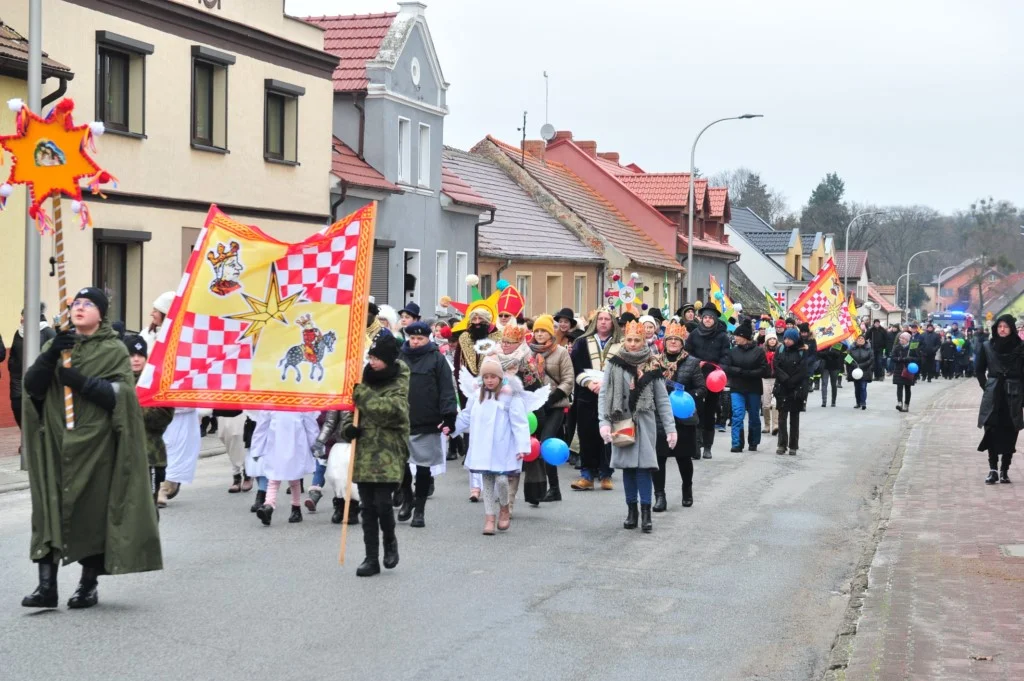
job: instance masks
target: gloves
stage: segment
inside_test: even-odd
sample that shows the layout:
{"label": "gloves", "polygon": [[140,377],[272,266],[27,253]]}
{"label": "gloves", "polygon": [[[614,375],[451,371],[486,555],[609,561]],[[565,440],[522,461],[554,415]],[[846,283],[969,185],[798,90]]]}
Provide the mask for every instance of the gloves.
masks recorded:
{"label": "gloves", "polygon": [[555,388],[550,391],[549,397],[545,405],[546,408],[549,408],[553,406],[558,402],[565,398],[566,394],[559,388]]}
{"label": "gloves", "polygon": [[54,338],[49,347],[46,354],[49,359],[54,362],[58,359],[63,351],[72,349],[76,342],[76,338],[75,334],[68,332],[64,332],[59,334]]}
{"label": "gloves", "polygon": [[74,368],[67,368],[62,366],[58,368],[58,373],[61,383],[65,386],[70,388],[75,392],[82,392],[85,387],[88,378]]}
{"label": "gloves", "polygon": [[360,427],[350,424],[345,427],[343,431],[343,437],[350,442],[359,438],[363,431]]}
{"label": "gloves", "polygon": [[441,429],[448,428],[450,432],[455,431],[456,417],[455,415],[446,415],[443,417]]}
{"label": "gloves", "polygon": [[316,459],[323,460],[327,458],[326,448],[324,443],[317,441],[311,447],[311,452]]}

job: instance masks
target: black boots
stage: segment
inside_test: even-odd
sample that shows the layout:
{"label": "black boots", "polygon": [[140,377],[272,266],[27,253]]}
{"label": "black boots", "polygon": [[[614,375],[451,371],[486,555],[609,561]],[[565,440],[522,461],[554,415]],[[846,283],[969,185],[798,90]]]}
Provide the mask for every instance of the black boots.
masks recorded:
{"label": "black boots", "polygon": [[627,516],[623,524],[623,529],[636,529],[638,525],[638,508],[636,503],[627,503]]}
{"label": "black boots", "polygon": [[417,499],[415,503],[414,510],[410,527],[417,528],[421,528],[425,527],[425,519],[424,515],[426,499]]}
{"label": "black boots", "polygon": [[[333,505],[333,513],[331,519],[332,524],[342,524],[344,517],[345,498],[335,497],[332,499]],[[352,500],[349,515],[348,525],[359,524],[359,510],[360,506],[358,500]]]}
{"label": "black boots", "polygon": [[652,509],[651,504],[641,504],[641,529],[643,533],[651,533],[653,528],[651,515]]}
{"label": "black boots", "polygon": [[288,522],[291,523],[297,523],[302,522],[303,518],[302,516],[301,507],[296,505],[292,505],[291,509],[291,513]]}
{"label": "black boots", "polygon": [[268,504],[263,504],[257,509],[256,514],[264,526],[271,526],[272,516],[275,509]]}
{"label": "black boots", "polygon": [[999,482],[1003,484],[1009,484],[1012,482],[1008,476],[1008,470],[1003,470],[1000,474]]}
{"label": "black boots", "polygon": [[58,599],[57,580],[58,564],[51,562],[41,562],[37,564],[38,568],[39,584],[34,592],[22,599],[22,606],[32,608],[58,608]]}
{"label": "black boots", "polygon": [[266,491],[262,490],[258,490],[256,496],[255,500],[253,504],[250,508],[250,512],[257,513],[260,507],[264,504],[266,496]]}
{"label": "black boots", "polygon": [[399,561],[398,544],[396,536],[392,536],[389,540],[385,538],[384,547],[383,566],[387,569],[393,569],[398,565]]}
{"label": "black boots", "polygon": [[364,560],[358,567],[356,573],[360,577],[365,577],[379,574],[381,571],[380,563],[376,557],[367,556]]}
{"label": "black boots", "polygon": [[550,487],[541,501],[544,502],[555,502],[562,500],[559,487]]}
{"label": "black boots", "polygon": [[72,609],[83,609],[95,606],[98,602],[98,589],[97,591],[99,571],[95,568],[92,568],[83,566],[81,579],[77,589],[68,602],[68,607]]}
{"label": "black boots", "polygon": [[411,492],[406,490],[403,496],[403,500],[397,516],[398,521],[404,522],[410,519],[413,511],[414,501],[415,501]]}
{"label": "black boots", "polygon": [[999,475],[996,470],[990,470],[989,474],[985,480],[985,483],[990,485],[997,483],[999,479]]}
{"label": "black boots", "polygon": [[684,484],[682,489],[683,499],[682,503],[683,507],[691,507],[693,503],[692,484],[688,485]]}
{"label": "black boots", "polygon": [[667,509],[667,501],[666,496],[664,492],[655,492],[655,502],[653,508],[652,507],[653,512],[665,512]]}

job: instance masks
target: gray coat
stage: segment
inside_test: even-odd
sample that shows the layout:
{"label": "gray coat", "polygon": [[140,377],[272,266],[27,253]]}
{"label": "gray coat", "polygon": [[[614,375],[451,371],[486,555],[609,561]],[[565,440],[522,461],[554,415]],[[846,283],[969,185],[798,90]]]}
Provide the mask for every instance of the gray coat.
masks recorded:
{"label": "gray coat", "polygon": [[[635,427],[635,443],[628,447],[612,446],[611,467],[617,469],[635,468],[658,469],[657,450],[657,424],[660,420],[666,434],[676,433],[675,423],[663,377],[658,376],[646,389],[653,390],[655,411],[642,411],[633,415]],[[610,372],[627,373],[624,369],[610,362],[605,369],[605,379],[602,383],[598,398],[599,426],[611,426],[608,415],[608,399],[606,393],[611,382],[608,378]]]}

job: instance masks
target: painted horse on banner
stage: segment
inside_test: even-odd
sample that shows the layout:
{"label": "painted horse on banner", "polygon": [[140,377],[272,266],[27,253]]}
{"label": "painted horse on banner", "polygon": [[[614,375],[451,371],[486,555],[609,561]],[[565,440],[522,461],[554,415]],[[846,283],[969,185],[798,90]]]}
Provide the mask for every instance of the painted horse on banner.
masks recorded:
{"label": "painted horse on banner", "polygon": [[[315,354],[315,361],[307,357],[305,345],[297,345],[290,347],[284,358],[279,361],[278,366],[283,368],[281,380],[285,380],[290,368],[296,369],[296,382],[300,382],[302,377],[300,367],[303,362],[308,362],[312,364],[309,376],[310,380],[323,380],[325,372],[322,361],[326,353],[333,352],[338,338],[333,330],[328,332],[315,342],[314,348]],[[319,377],[316,377],[316,373],[319,368]]]}

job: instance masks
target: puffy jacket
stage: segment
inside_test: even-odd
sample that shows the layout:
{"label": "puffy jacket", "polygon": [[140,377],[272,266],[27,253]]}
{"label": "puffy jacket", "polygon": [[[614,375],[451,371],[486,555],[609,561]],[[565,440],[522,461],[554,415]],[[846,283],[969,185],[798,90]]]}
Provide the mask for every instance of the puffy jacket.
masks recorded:
{"label": "puffy jacket", "polygon": [[413,350],[407,340],[403,345],[400,358],[408,367],[410,372],[409,389],[409,406],[410,434],[434,434],[439,432],[438,426],[443,423],[454,430],[454,422],[458,412],[452,370],[447,361],[433,342],[421,348]]}
{"label": "puffy jacket", "polygon": [[737,345],[730,350],[730,364],[724,367],[724,371],[728,375],[730,388],[733,393],[752,394],[763,394],[763,379],[769,377],[770,372],[764,349],[751,341],[741,346]]}
{"label": "puffy jacket", "polygon": [[[724,327],[719,323],[711,334],[705,335],[701,332],[705,329],[701,326],[688,335],[685,345],[686,351],[701,361],[710,362],[723,367],[730,362],[730,343],[728,335]],[[716,368],[715,367],[706,365],[704,369],[705,376]]]}
{"label": "puffy jacket", "polygon": [[920,344],[920,349],[923,355],[932,355],[938,352],[942,341],[941,337],[934,331],[929,332],[927,331],[921,335]]}
{"label": "puffy jacket", "polygon": [[[555,345],[553,350],[547,353],[543,363],[545,376],[551,391],[551,393],[545,408],[560,408],[569,407],[574,388],[576,376],[569,353],[564,347]],[[529,365],[536,369],[539,365],[537,353],[531,351],[528,360]]]}
{"label": "puffy jacket", "polygon": [[957,350],[951,339],[947,338],[940,347],[940,356],[943,361],[950,361],[955,360]]}
{"label": "puffy jacket", "polygon": [[827,370],[831,372],[838,372],[844,367],[844,353],[834,345],[818,353],[818,357],[820,362],[819,367],[820,370]]}
{"label": "puffy jacket", "polygon": [[850,351],[850,355],[854,362],[848,365],[850,380],[853,380],[852,375],[853,368],[860,368],[864,374],[861,380],[872,383],[874,370],[874,352],[872,347],[869,343],[864,346],[854,346]]}
{"label": "puffy jacket", "polygon": [[[706,386],[703,373],[700,366],[700,361],[691,355],[675,364],[675,369],[667,379],[683,386],[686,392],[693,397],[697,407],[691,417],[684,419],[676,418],[677,430],[680,425],[695,426],[699,424],[699,417],[702,402],[706,394]],[[672,359],[666,355],[664,360],[667,365],[672,363]],[[659,423],[658,427],[660,435],[664,433],[663,426]],[[674,389],[667,386],[670,393]]]}
{"label": "puffy jacket", "polygon": [[800,346],[794,346],[790,348],[785,348],[776,354],[774,362],[775,370],[775,382],[773,392],[780,410],[791,411],[795,409],[801,409],[806,399],[809,375],[805,349]]}
{"label": "puffy jacket", "polygon": [[909,380],[903,379],[902,374],[903,370],[907,368],[910,363],[917,363],[920,368],[921,359],[921,355],[918,349],[910,346],[904,346],[898,343],[892,351],[893,367],[893,385],[913,385],[916,381],[916,375]]}
{"label": "puffy jacket", "polygon": [[884,352],[888,347],[888,333],[885,328],[880,325],[878,326],[872,326],[868,331],[866,335],[869,344],[875,352]]}

